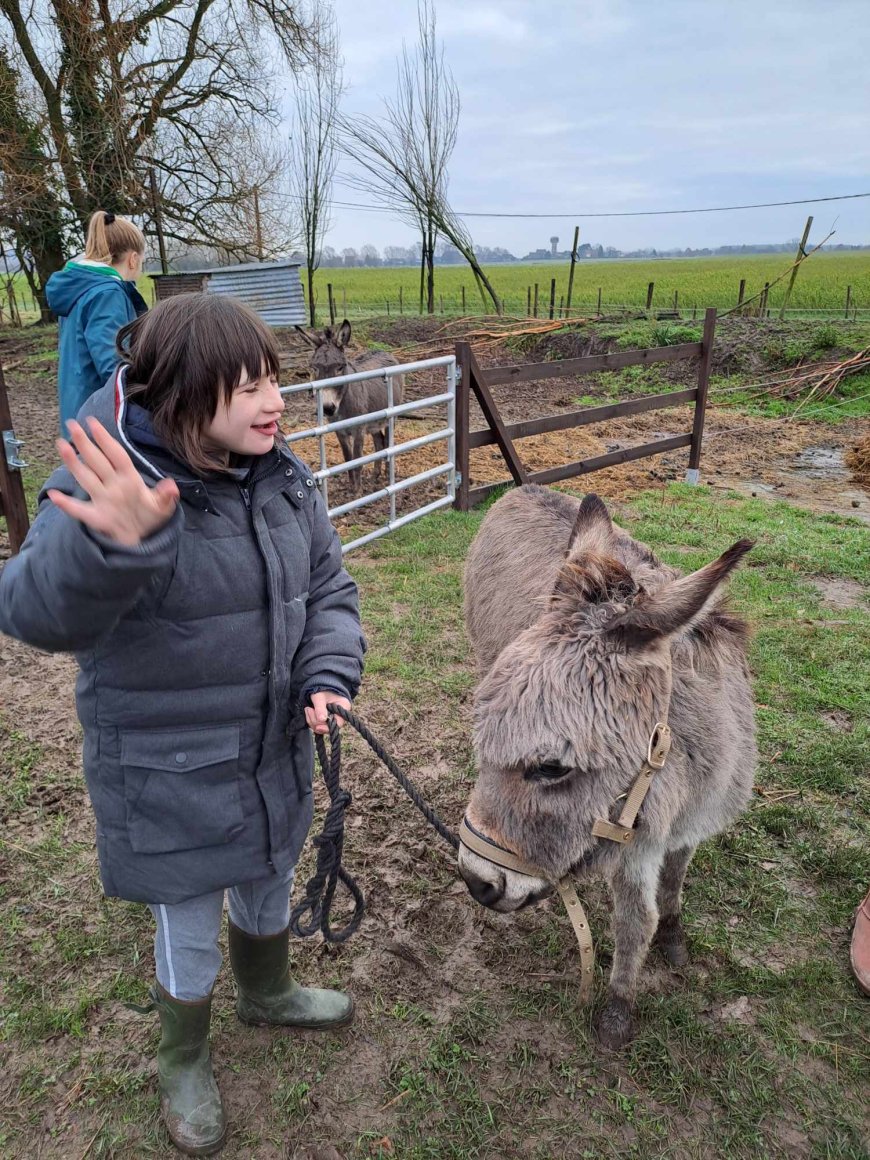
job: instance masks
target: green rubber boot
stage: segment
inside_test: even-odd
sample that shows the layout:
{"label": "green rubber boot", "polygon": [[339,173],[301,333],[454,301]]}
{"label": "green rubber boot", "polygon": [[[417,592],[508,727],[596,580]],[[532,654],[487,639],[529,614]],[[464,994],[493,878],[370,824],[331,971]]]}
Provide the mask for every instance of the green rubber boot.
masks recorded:
{"label": "green rubber boot", "polygon": [[186,1002],[173,998],[157,983],[150,991],[152,1002],[159,1014],[162,1035],[157,1054],[161,1112],[172,1143],[183,1153],[193,1156],[206,1156],[218,1152],[225,1143],[227,1131],[226,1120],[219,1092],[213,1074],[209,1048],[209,1030],[211,1010],[211,997],[201,1001]]}
{"label": "green rubber boot", "polygon": [[237,1011],[240,1020],[247,1024],[295,1027],[314,1030],[329,1030],[345,1026],[351,1022],[354,1014],[354,1003],[350,996],[335,990],[302,987],[292,979],[289,973],[289,927],[279,934],[268,936],[251,936],[229,922],[229,943],[230,961],[238,986]]}

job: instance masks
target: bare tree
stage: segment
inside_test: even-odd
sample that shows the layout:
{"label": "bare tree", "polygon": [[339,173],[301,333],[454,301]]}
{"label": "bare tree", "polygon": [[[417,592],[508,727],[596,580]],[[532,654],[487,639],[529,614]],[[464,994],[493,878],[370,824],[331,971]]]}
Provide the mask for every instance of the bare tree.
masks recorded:
{"label": "bare tree", "polygon": [[[254,249],[244,218],[250,213],[253,187],[259,189],[265,218],[269,221],[271,192],[284,170],[271,142],[279,117],[275,80],[282,60],[298,71],[317,55],[318,24],[309,16],[309,0],[0,0],[0,50],[16,84],[6,86],[15,100],[6,122],[28,123],[36,132],[27,139],[36,153],[0,149],[0,163],[6,184],[14,186],[22,173],[42,171],[43,219],[58,219],[66,247],[73,235],[80,238],[90,212],[98,206],[139,218],[148,229],[154,210],[147,175],[150,166],[156,171],[166,233],[180,245],[217,244],[228,253],[249,256]],[[22,237],[42,280],[55,268],[56,255],[40,256],[31,230]],[[28,231],[27,217],[18,226]]]}
{"label": "bare tree", "polygon": [[333,180],[338,156],[337,121],[343,85],[337,28],[332,10],[322,7],[318,11],[317,27],[319,48],[309,68],[297,78],[290,148],[290,186],[300,224],[306,260],[309,318],[311,327],[316,326],[316,301],[314,289],[314,276],[321,263],[323,239],[331,223],[330,209]]}
{"label": "bare tree", "polygon": [[443,233],[458,247],[471,265],[479,286],[489,293],[496,311],[500,313],[500,301],[476,260],[470,236],[449,206],[447,191],[449,161],[456,143],[460,110],[459,91],[437,40],[434,0],[418,0],[419,41],[413,54],[403,47],[394,99],[384,99],[384,117],[355,116],[342,119],[343,147],[361,171],[350,178],[351,183],[393,210],[418,230],[422,240],[420,306],[422,314],[424,301],[429,314],[435,311],[434,256],[439,235]]}

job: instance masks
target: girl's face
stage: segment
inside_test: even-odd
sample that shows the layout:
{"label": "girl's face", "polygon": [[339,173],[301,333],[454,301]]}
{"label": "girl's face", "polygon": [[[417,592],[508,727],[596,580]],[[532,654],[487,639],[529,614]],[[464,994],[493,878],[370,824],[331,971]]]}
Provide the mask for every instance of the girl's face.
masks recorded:
{"label": "girl's face", "polygon": [[279,391],[277,378],[266,372],[258,378],[252,378],[243,370],[242,378],[228,405],[221,402],[214,417],[204,429],[205,438],[218,448],[244,456],[255,456],[264,454],[271,450],[278,431],[278,419],[285,408],[284,400]]}

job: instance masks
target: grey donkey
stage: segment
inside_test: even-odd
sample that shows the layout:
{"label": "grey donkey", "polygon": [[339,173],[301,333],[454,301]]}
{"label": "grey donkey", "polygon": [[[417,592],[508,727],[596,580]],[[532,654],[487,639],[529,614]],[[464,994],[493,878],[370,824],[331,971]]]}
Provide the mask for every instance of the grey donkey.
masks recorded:
{"label": "grey donkey", "polygon": [[[495,910],[509,913],[545,897],[563,875],[602,874],[612,894],[614,953],[606,1003],[596,1025],[600,1042],[613,1050],[633,1037],[633,1010],[640,971],[653,939],[673,968],[688,961],[680,914],[683,879],[697,844],[723,830],[741,813],[750,797],[757,758],[752,691],[746,658],[747,626],[723,606],[723,584],[753,542],[742,539],[713,562],[686,577],[660,562],[647,547],[613,524],[603,501],[590,494],[583,501],[529,484],[503,496],[488,513],[470,549],[465,572],[465,614],[480,674],[474,705],[474,741],[478,772],[466,819],[483,835],[543,871],[539,878],[503,869],[461,846],[458,866],[474,899]],[[592,836],[596,819],[616,821],[624,796],[641,770],[655,723],[670,724],[673,745],[664,767],[654,776],[629,846]]]}
{"label": "grey donkey", "polygon": [[[331,326],[312,335],[315,345],[310,364],[313,379],[326,379],[382,367],[399,365],[396,357],[384,352],[366,352],[350,361],[345,351],[353,329],[346,318],[335,332]],[[384,409],[389,404],[386,378],[376,378],[325,388],[322,392],[324,414],[329,420],[338,421],[361,416]],[[336,433],[346,462],[361,457],[363,450],[364,433],[370,432],[375,451],[383,450],[388,444],[388,420],[381,419]],[[394,405],[401,403],[405,396],[403,375],[392,376]],[[361,467],[349,471],[351,486],[357,494],[361,489]],[[380,480],[385,460],[375,462],[374,478]]]}

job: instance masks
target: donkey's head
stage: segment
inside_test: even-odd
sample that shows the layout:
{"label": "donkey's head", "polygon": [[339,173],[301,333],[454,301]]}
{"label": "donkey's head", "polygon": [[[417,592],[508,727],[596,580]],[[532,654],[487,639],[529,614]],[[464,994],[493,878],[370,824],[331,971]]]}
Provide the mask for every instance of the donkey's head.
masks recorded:
{"label": "donkey's head", "polygon": [[[312,336],[314,345],[310,366],[312,379],[317,380],[338,377],[348,373],[348,362],[345,349],[351,337],[351,324],[346,318],[336,330],[328,326],[321,332],[314,332]],[[345,387],[341,386],[324,388],[322,392],[324,412],[328,417],[334,415],[340,404]]]}
{"label": "donkey's head", "polygon": [[[655,723],[667,720],[671,688],[671,644],[676,636],[695,626],[702,632],[704,620],[715,612],[721,585],[752,544],[743,539],[716,560],[690,575],[655,584],[652,569],[634,565],[638,554],[624,549],[634,543],[614,528],[603,501],[590,494],[582,503],[548,605],[541,617],[503,649],[476,692],[474,731],[479,776],[467,810],[467,820],[481,834],[543,872],[537,877],[502,868],[462,846],[458,865],[474,898],[495,910],[512,911],[546,896],[551,884],[583,861],[595,845],[592,828],[641,769]],[[638,580],[622,560],[630,560]]]}

